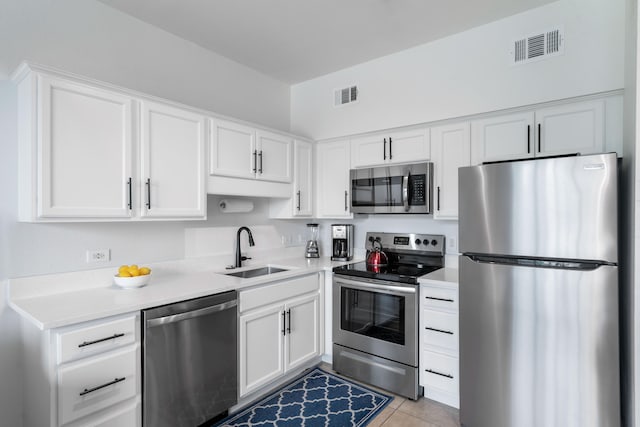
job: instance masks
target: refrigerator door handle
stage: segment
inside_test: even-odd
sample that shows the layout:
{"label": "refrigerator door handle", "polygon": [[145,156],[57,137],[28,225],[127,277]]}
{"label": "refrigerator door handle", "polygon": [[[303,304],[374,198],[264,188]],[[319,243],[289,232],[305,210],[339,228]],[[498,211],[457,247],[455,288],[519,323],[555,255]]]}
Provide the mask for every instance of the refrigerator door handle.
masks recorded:
{"label": "refrigerator door handle", "polygon": [[473,261],[479,263],[518,266],[527,267],[550,268],[557,269],[587,271],[594,270],[604,265],[614,266],[617,264],[601,261],[575,260],[524,258],[525,257],[506,257],[490,255],[468,254],[463,254]]}

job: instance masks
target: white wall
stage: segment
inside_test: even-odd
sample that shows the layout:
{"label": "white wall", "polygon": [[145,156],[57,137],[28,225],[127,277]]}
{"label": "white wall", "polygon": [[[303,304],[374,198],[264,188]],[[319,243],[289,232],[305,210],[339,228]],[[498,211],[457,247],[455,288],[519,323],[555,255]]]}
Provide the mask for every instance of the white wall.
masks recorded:
{"label": "white wall", "polygon": [[[468,115],[622,88],[624,84],[624,0],[561,0],[545,6],[458,34],[292,86],[291,93],[291,119],[292,131],[318,140],[322,139]],[[565,26],[565,51],[564,55],[524,65],[510,66],[509,48],[514,39],[553,28],[559,25]],[[360,98],[357,103],[336,108],[333,104],[333,90],[354,84],[358,85]]]}
{"label": "white wall", "polygon": [[289,131],[290,86],[200,47],[93,0],[0,0],[0,78],[8,76],[22,60],[28,60],[208,110],[258,123],[285,131]]}

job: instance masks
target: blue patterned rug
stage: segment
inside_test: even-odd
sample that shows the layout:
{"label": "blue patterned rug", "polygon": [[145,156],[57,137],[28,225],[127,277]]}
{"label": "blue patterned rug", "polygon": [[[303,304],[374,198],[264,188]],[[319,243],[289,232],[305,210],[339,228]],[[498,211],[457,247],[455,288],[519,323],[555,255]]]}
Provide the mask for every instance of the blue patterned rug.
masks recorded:
{"label": "blue patterned rug", "polygon": [[366,426],[393,398],[341,378],[316,368],[281,389],[238,413],[230,416],[216,424],[216,427],[266,427],[270,426],[285,427],[303,426],[308,427],[326,427]]}

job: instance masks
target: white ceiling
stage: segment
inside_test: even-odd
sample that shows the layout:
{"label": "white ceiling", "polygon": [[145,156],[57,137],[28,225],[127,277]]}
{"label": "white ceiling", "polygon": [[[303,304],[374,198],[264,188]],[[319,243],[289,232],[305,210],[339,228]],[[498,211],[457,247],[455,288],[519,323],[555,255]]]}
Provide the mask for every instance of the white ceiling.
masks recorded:
{"label": "white ceiling", "polygon": [[450,35],[549,3],[554,0],[98,0],[103,3],[219,54],[287,83],[300,82]]}

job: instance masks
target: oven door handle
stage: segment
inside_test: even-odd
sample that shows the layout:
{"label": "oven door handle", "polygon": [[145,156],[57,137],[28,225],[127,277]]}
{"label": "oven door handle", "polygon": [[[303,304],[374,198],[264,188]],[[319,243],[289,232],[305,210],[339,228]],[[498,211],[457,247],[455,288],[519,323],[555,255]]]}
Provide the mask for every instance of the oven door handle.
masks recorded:
{"label": "oven door handle", "polygon": [[386,291],[387,293],[399,295],[416,294],[416,287],[412,286],[411,287],[405,286],[386,285],[368,282],[348,280],[346,279],[340,278],[336,280],[336,284],[345,285],[351,288],[368,291],[375,290]]}
{"label": "oven door handle", "polygon": [[407,175],[403,176],[402,193],[402,198],[405,212],[408,212],[410,208],[409,203],[408,189],[409,183],[409,175],[407,172]]}

